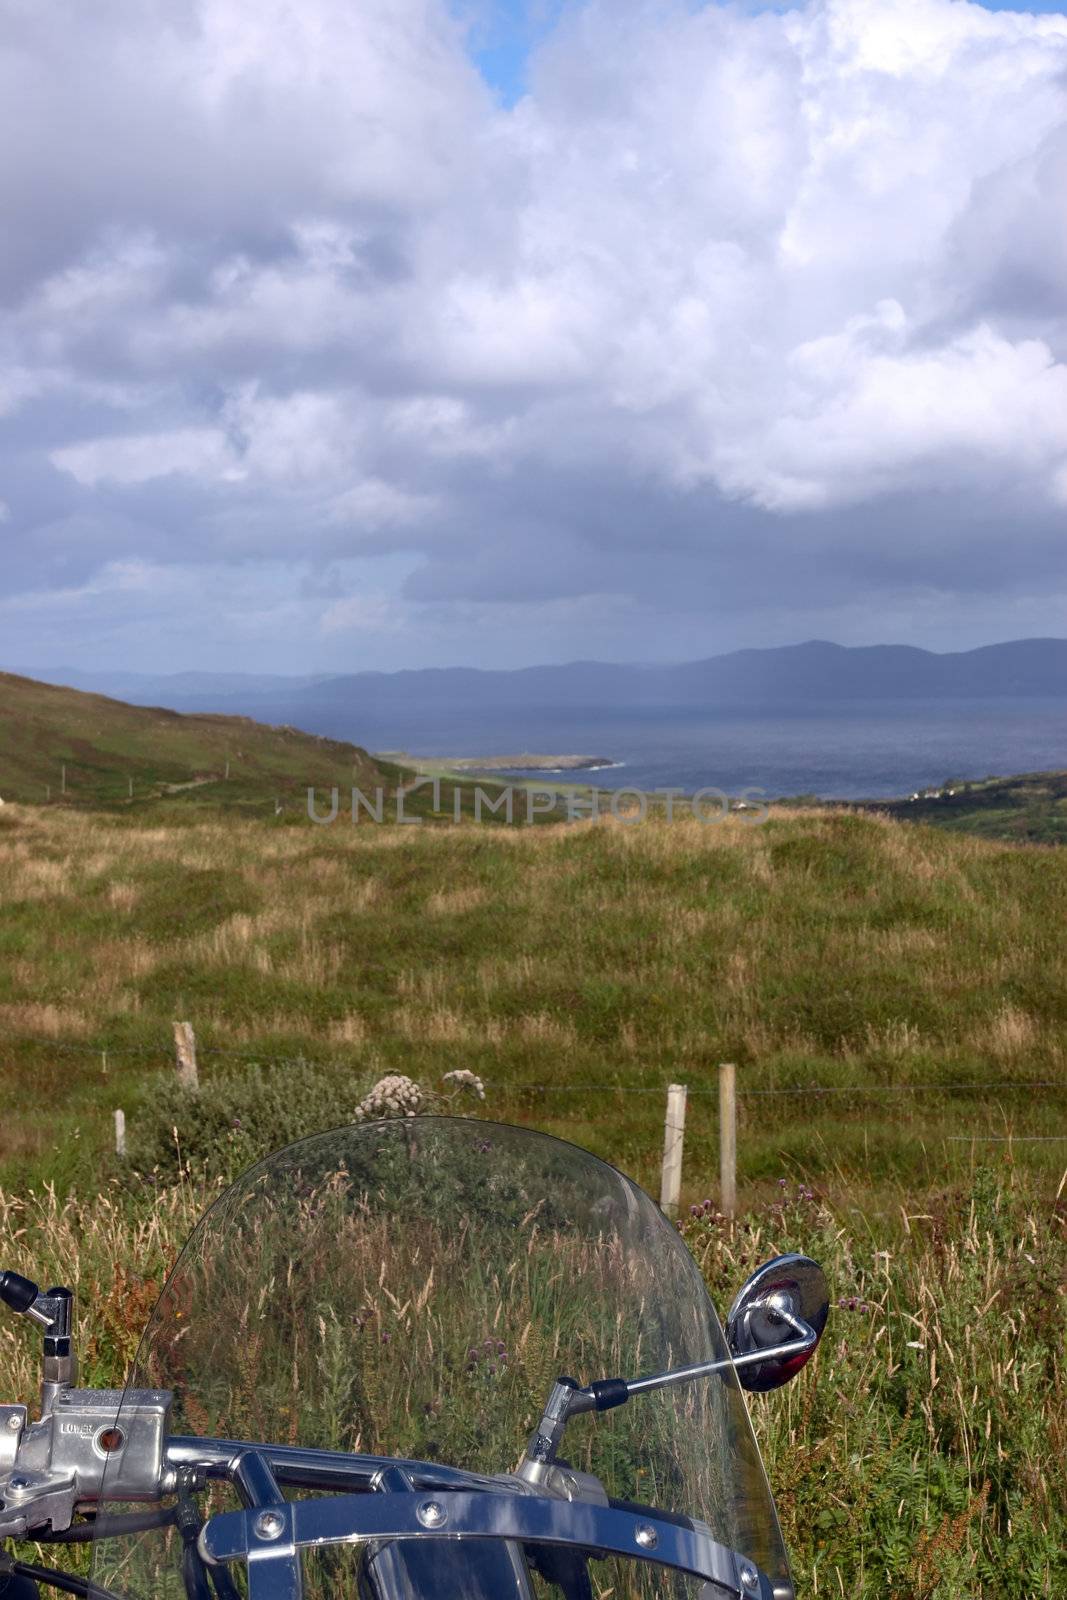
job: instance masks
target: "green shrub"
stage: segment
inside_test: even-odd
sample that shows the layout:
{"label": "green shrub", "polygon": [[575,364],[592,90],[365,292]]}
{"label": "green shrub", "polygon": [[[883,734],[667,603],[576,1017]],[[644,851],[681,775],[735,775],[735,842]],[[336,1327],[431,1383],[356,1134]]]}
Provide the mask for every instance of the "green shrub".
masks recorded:
{"label": "green shrub", "polygon": [[128,1173],[140,1180],[152,1175],[159,1184],[173,1183],[187,1173],[205,1179],[232,1179],[262,1157],[307,1136],[357,1122],[440,1111],[468,1112],[486,1096],[481,1080],[465,1069],[453,1069],[431,1087],[402,1075],[382,1073],[377,1063],[358,1068],[296,1059],[263,1065],[253,1063],[209,1080],[190,1092],[171,1075],[163,1080],[134,1120],[127,1160]]}
{"label": "green shrub", "polygon": [[254,1063],[212,1078],[193,1091],[182,1089],[173,1077],[164,1078],[132,1121],[127,1162],[132,1173],[142,1176],[154,1173],[160,1183],[173,1182],[184,1169],[200,1177],[232,1177],[261,1157],[300,1138],[354,1121],[359,1103],[376,1074],[373,1069],[314,1064],[299,1058],[263,1066]]}

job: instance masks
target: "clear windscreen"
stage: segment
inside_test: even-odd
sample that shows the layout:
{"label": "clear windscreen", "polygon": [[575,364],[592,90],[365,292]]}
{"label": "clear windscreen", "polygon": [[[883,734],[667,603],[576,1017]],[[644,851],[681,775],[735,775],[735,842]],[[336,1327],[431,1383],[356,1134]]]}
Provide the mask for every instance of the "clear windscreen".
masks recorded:
{"label": "clear windscreen", "polygon": [[[423,1118],[344,1129],[295,1144],[252,1169],[221,1198],[197,1228],[168,1280],[143,1339],[130,1387],[173,1390],[172,1434],[414,1460],[491,1476],[515,1471],[556,1378],[631,1377],[726,1357],[724,1335],[697,1269],[679,1235],[645,1194],[617,1171],[577,1148],[537,1133],[480,1122]],[[783,1545],[741,1392],[731,1371],[633,1398],[615,1410],[572,1418],[559,1453],[572,1467],[596,1477],[609,1498],[705,1522],[715,1538],[777,1580],[788,1576]],[[181,1539],[173,1526],[95,1545],[94,1580],[135,1600],[186,1595]],[[645,1563],[593,1559],[588,1566],[592,1596],[699,1594],[701,1585]],[[304,1595],[375,1595],[367,1547],[335,1549],[304,1558]],[[484,1593],[463,1579],[463,1545],[439,1545],[432,1593],[444,1599]],[[230,1484],[211,1480],[197,1495],[204,1516],[240,1505]],[[530,1571],[530,1594],[561,1594],[550,1572]],[[235,1564],[230,1575],[242,1594],[247,1580]],[[317,1492],[306,1484],[286,1496]]]}

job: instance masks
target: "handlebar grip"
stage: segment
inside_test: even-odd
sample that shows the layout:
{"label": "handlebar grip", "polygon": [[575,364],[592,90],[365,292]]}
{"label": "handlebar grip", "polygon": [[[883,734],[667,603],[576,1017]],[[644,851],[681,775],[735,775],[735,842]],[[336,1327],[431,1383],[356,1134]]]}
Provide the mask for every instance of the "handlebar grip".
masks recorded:
{"label": "handlebar grip", "polygon": [[594,1395],[597,1411],[606,1411],[626,1403],[630,1397],[628,1385],[623,1378],[596,1380],[588,1386],[590,1392]]}
{"label": "handlebar grip", "polygon": [[11,1310],[23,1314],[38,1299],[39,1290],[36,1284],[16,1273],[4,1271],[0,1273],[0,1298]]}

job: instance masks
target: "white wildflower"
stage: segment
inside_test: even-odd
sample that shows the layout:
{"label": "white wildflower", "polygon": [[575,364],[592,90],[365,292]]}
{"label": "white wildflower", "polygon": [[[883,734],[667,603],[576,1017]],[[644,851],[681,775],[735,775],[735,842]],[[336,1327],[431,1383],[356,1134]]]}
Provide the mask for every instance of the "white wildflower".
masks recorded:
{"label": "white wildflower", "polygon": [[452,1085],[457,1090],[468,1089],[479,1099],[484,1101],[486,1097],[484,1083],[478,1075],[467,1069],[454,1069],[443,1074],[442,1083]]}
{"label": "white wildflower", "polygon": [[423,1091],[417,1083],[404,1075],[390,1074],[379,1080],[355,1109],[355,1121],[380,1120],[385,1118],[416,1115],[422,1107],[424,1100]]}

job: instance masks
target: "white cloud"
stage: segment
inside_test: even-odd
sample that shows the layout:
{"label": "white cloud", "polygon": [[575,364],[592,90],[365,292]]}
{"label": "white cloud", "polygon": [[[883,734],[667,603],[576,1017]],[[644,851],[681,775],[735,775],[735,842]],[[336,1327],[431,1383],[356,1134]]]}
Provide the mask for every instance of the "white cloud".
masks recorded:
{"label": "white cloud", "polygon": [[1046,342],[1039,340],[1008,341],[983,324],[932,350],[913,343],[897,302],[882,302],[875,317],[853,319],[842,333],[795,347],[789,361],[790,402],[758,438],[747,437],[716,452],[716,474],[727,489],[748,494],[771,509],[787,511],[866,499],[896,489],[901,482],[937,490],[955,477],[973,486],[1036,486],[1051,492],[1067,458],[1067,365],[1057,364]]}
{"label": "white cloud", "polygon": [[974,282],[960,282],[958,244],[979,186],[1014,171],[1017,185],[1066,117],[1067,19],[997,15],[951,0],[828,0],[778,17],[664,7],[627,9],[622,26],[607,5],[594,5],[552,49],[526,108],[534,192],[529,212],[553,272],[599,274],[603,327],[586,320],[583,339],[612,402],[634,413],[670,407],[676,438],[671,451],[655,428],[641,442],[668,477],[687,484],[703,480],[776,509],[868,499],[891,484],[923,486],[935,470],[943,487],[981,483],[990,446],[1027,492],[1047,492],[1067,446],[1067,410],[1062,406],[1067,282],[1056,306],[1034,306],[1027,329],[997,327],[991,307],[965,304]]}
{"label": "white cloud", "polygon": [[207,480],[232,479],[241,472],[224,433],[208,428],[183,428],[168,433],[109,436],[66,446],[51,452],[54,464],[83,484],[92,487],[103,482],[118,484],[136,484],[180,474]]}
{"label": "white cloud", "polygon": [[408,493],[378,478],[368,478],[341,493],[328,508],[331,520],[350,526],[355,530],[379,531],[392,528],[397,529],[419,524],[434,513],[436,503],[433,497]]}
{"label": "white cloud", "polygon": [[0,369],[0,418],[16,413],[25,401],[36,396],[47,385],[45,376],[24,367],[9,365],[6,370]]}
{"label": "white cloud", "polygon": [[176,579],[172,569],[135,559],[105,562],[86,583],[66,588],[43,588],[10,597],[0,597],[0,607],[11,613],[24,611],[48,613],[67,612],[70,608],[94,607],[102,598],[131,595],[135,596],[172,594],[184,588],[181,578]]}
{"label": "white cloud", "polygon": [[325,607],[320,618],[319,629],[325,635],[348,633],[381,633],[399,630],[403,625],[402,612],[390,596],[381,593],[366,593],[339,598]]}

